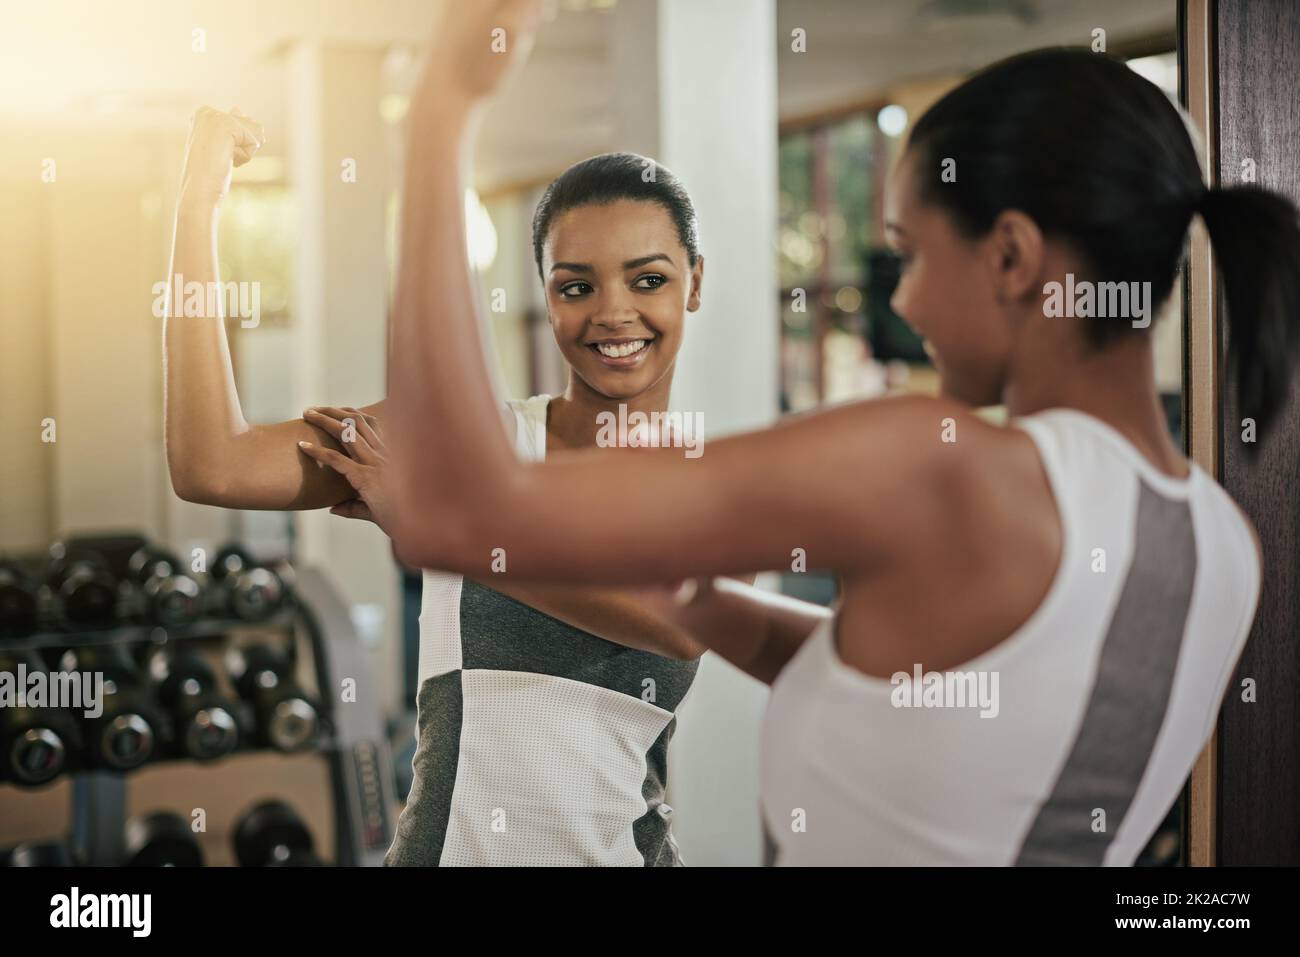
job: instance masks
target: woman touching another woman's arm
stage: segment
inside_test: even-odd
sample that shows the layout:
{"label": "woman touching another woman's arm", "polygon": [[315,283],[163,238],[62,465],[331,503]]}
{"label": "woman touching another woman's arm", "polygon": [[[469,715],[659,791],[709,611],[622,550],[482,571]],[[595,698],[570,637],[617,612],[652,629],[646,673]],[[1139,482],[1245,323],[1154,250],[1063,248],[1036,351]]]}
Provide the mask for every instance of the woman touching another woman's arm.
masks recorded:
{"label": "woman touching another woman's arm", "polygon": [[[681,660],[695,659],[709,648],[760,680],[770,682],[812,627],[830,612],[818,606],[769,594],[750,587],[753,576],[696,583],[688,601],[680,601],[662,588],[629,589],[520,582],[510,576],[483,571],[471,577],[480,583],[570,625],[622,645]],[[310,409],[304,417],[342,445],[344,452],[304,442],[303,453],[346,478],[357,496],[331,508],[333,515],[373,522],[388,534],[394,522],[387,450],[378,421],[354,409]],[[345,440],[345,423],[350,419],[360,422],[351,441]]]}
{"label": "woman touching another woman's arm", "polygon": [[[496,405],[485,373],[474,291],[465,245],[462,192],[478,114],[506,70],[528,50],[542,4],[516,1],[478,6],[441,20],[425,74],[412,100],[391,370],[401,417],[394,424],[399,509],[395,537],[399,553],[418,563],[474,574],[487,566],[494,549],[505,549],[511,573],[521,578],[608,582],[665,580],[673,576],[788,567],[793,549],[803,548],[812,565],[846,570],[883,559],[914,512],[944,498],[944,482],[974,450],[978,421],[957,404],[911,399],[826,412],[765,433],[712,442],[699,459],[685,460],[679,450],[645,450],[645,455],[607,457],[578,451],[542,465],[519,467],[496,418]],[[944,416],[971,421],[971,441],[957,450],[938,441]],[[506,30],[507,53],[493,53],[486,40],[497,27]],[[456,448],[456,457],[434,465],[431,451],[438,446]],[[812,479],[817,491],[804,498],[790,495]],[[887,448],[890,468],[872,467]],[[923,468],[932,461],[949,463],[954,470]]]}
{"label": "woman touching another woman's arm", "polygon": [[[787,567],[793,556],[840,575],[841,601],[833,617],[755,607],[751,595],[714,589],[676,614],[698,638],[740,630],[757,638],[730,658],[760,677],[780,670],[764,722],[761,799],[781,864],[1131,864],[1166,813],[1209,733],[1251,625],[1262,575],[1248,523],[1220,486],[1181,455],[1160,405],[1149,326],[1175,286],[1190,222],[1199,214],[1211,235],[1228,305],[1228,357],[1243,414],[1264,426],[1282,408],[1299,338],[1300,219],[1292,202],[1255,186],[1207,186],[1177,105],[1121,61],[1082,48],[1029,51],[985,68],[950,90],[917,119],[884,189],[884,228],[902,263],[889,306],[926,341],[944,398],[884,399],[842,406],[755,433],[713,442],[694,460],[671,448],[624,456],[585,451],[519,464],[496,422],[474,310],[460,199],[465,163],[481,105],[530,45],[541,3],[499,0],[443,20],[412,104],[392,366],[398,553],[473,576],[503,553],[516,579],[635,583]],[[1086,294],[1061,310],[1060,290],[1078,278]],[[1003,405],[1008,424],[986,423],[973,409]],[[1120,822],[1100,834],[1094,825],[1100,807]],[[791,830],[792,812],[823,825]],[[437,447],[456,449],[455,461],[432,462]],[[962,163],[961,180],[943,176],[950,163]]]}
{"label": "woman touching another woman's arm", "polygon": [[[208,294],[219,280],[217,229],[221,205],[228,190],[233,169],[249,161],[265,140],[261,126],[244,116],[203,108],[194,114],[177,209],[164,336],[165,445],[169,472],[176,494],[191,502],[233,508],[266,509],[311,509],[331,506],[353,496],[347,481],[331,470],[317,468],[298,451],[297,441],[331,441],[328,436],[301,419],[266,425],[247,423],[239,401],[221,309],[210,315],[205,311],[222,297]],[[171,291],[199,283],[204,314],[192,316],[188,295],[173,297]],[[383,401],[365,408],[372,416],[382,410]]]}

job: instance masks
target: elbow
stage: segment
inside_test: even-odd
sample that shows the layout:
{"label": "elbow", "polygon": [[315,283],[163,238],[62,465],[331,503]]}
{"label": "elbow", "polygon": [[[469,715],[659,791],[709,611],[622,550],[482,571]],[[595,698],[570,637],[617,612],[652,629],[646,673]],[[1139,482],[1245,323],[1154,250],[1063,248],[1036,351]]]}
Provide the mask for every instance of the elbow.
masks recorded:
{"label": "elbow", "polygon": [[164,446],[164,456],[170,483],[174,494],[183,501],[198,504],[210,504],[201,473],[184,453],[183,448],[177,447],[183,443],[173,442],[169,429]]}
{"label": "elbow", "polygon": [[391,538],[396,559],[408,567],[472,575],[491,569],[494,559],[507,559],[504,530],[511,526],[510,491],[506,483],[484,482],[475,495],[459,497],[423,485],[399,487]]}
{"label": "elbow", "polygon": [[417,529],[412,527],[412,523],[400,519],[392,530],[391,539],[394,557],[400,564],[412,569],[436,569],[440,567],[438,559]]}
{"label": "elbow", "polygon": [[[473,549],[463,516],[445,509],[417,507],[399,509],[391,534],[394,555],[398,562],[410,568],[429,569],[465,574],[470,573],[476,564],[471,557]],[[480,559],[477,566],[485,564]]]}
{"label": "elbow", "polygon": [[196,477],[187,471],[177,466],[174,462],[169,460],[168,467],[170,481],[174,494],[183,501],[198,504],[207,504],[203,487]]}
{"label": "elbow", "polygon": [[169,475],[173,491],[180,500],[195,504],[213,506],[225,506],[225,493],[211,473],[204,470],[184,467],[169,457],[168,466]]}
{"label": "elbow", "polygon": [[201,505],[218,505],[217,497],[203,483],[196,481],[190,477],[181,477],[172,475],[172,488],[177,497],[186,502]]}
{"label": "elbow", "polygon": [[676,635],[664,645],[660,653],[665,657],[680,661],[691,661],[700,658],[708,648],[687,635]]}

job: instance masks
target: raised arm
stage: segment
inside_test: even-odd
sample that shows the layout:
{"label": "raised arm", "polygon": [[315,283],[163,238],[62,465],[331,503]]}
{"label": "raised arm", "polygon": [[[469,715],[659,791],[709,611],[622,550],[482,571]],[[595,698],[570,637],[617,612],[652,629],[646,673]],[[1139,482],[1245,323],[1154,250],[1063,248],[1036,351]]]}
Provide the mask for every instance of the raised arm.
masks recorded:
{"label": "raised arm", "polygon": [[[768,431],[710,443],[703,457],[687,460],[670,448],[632,457],[580,451],[529,466],[516,463],[495,414],[496,404],[488,383],[465,242],[462,191],[479,111],[505,71],[527,51],[542,5],[531,0],[499,0],[462,8],[439,22],[425,75],[412,99],[402,219],[402,258],[395,301],[393,353],[397,522],[393,531],[399,554],[416,564],[480,574],[503,548],[511,574],[522,579],[616,583],[664,581],[674,577],[788,567],[798,548],[811,566],[856,572],[887,561],[896,543],[916,530],[915,511],[944,498],[944,470],[930,465],[960,457],[939,451],[943,418],[970,418],[955,404],[916,399],[876,402],[832,410]],[[456,448],[455,458],[437,465],[429,458],[436,447]],[[493,39],[505,38],[506,53],[492,53]]]}
{"label": "raised arm", "polygon": [[[475,578],[482,584],[571,625],[615,643],[679,659],[697,658],[706,648],[681,622],[676,621],[677,606],[665,600],[660,589],[642,590],[567,584],[542,584],[520,581],[496,566],[490,573],[483,569]],[[345,476],[358,496],[331,509],[337,516],[372,521],[388,533],[393,523],[389,457],[380,422],[356,410],[327,408],[308,412],[308,419],[340,442],[345,438],[344,423],[350,419],[356,422],[356,433],[345,444],[346,453],[313,446],[303,449],[308,456]],[[733,648],[751,644],[760,636],[731,632],[724,639]]]}
{"label": "raised arm", "polygon": [[[220,207],[229,187],[233,168],[248,161],[263,142],[262,128],[245,117],[204,108],[195,114],[189,139],[176,217],[164,334],[165,441],[168,469],[175,492],[183,499],[203,504],[250,509],[310,509],[330,506],[354,496],[347,481],[332,470],[320,468],[298,450],[299,440],[338,446],[323,432],[299,419],[257,426],[246,422],[239,402],[219,298],[207,294],[219,278],[217,234]],[[201,296],[172,295],[179,281],[181,289],[198,282]],[[366,408],[373,414],[382,414],[383,401]]]}

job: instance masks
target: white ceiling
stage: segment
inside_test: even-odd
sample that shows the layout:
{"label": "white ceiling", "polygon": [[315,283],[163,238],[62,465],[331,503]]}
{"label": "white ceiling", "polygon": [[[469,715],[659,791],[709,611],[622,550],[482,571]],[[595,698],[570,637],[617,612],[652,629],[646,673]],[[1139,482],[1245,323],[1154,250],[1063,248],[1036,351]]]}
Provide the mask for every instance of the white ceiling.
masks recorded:
{"label": "white ceiling", "polygon": [[[778,37],[785,39],[779,59],[780,110],[783,118],[806,114],[881,92],[900,80],[962,74],[1019,51],[1050,45],[1089,45],[1093,28],[1105,29],[1109,49],[1124,41],[1175,32],[1176,0],[887,0],[778,0]],[[791,53],[789,38],[796,26],[807,29],[808,53]]]}
{"label": "white ceiling", "polygon": [[[170,0],[31,0],[7,4],[0,23],[0,114],[9,128],[47,124],[171,127],[180,130],[195,105],[235,106],[264,120],[269,132],[283,128],[284,80],[279,51],[299,37],[363,47],[419,46],[430,27],[429,0]],[[1110,42],[1173,30],[1175,0],[845,0],[778,0],[779,106],[782,117],[805,114],[882,92],[900,79],[959,73],[1016,50],[1052,43],[1087,43],[1093,27],[1106,28]],[[613,15],[588,0],[561,0],[562,15],[543,31],[532,61],[495,106],[484,132],[479,173],[486,184],[544,176],[580,157],[615,147],[609,36]],[[807,53],[792,53],[789,37],[796,26],[807,31]],[[206,31],[207,53],[193,53],[190,38],[197,27]]]}

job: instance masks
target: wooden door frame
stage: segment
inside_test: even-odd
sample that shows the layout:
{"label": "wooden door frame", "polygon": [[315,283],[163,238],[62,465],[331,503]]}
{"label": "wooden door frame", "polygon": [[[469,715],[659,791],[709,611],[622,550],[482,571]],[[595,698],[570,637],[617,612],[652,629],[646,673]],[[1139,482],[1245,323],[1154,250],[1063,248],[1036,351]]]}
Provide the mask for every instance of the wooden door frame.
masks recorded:
{"label": "wooden door frame", "polygon": [[[1217,307],[1215,266],[1207,232],[1199,219],[1194,217],[1190,239],[1185,301],[1184,354],[1184,414],[1187,453],[1209,476],[1220,479],[1219,453],[1221,372],[1219,358],[1220,318]],[[1211,184],[1218,183],[1216,26],[1217,18],[1216,0],[1181,0],[1178,6],[1180,97],[1204,139],[1206,174]],[[1217,858],[1218,723],[1190,775],[1187,823],[1187,863],[1191,866],[1214,866]]]}

